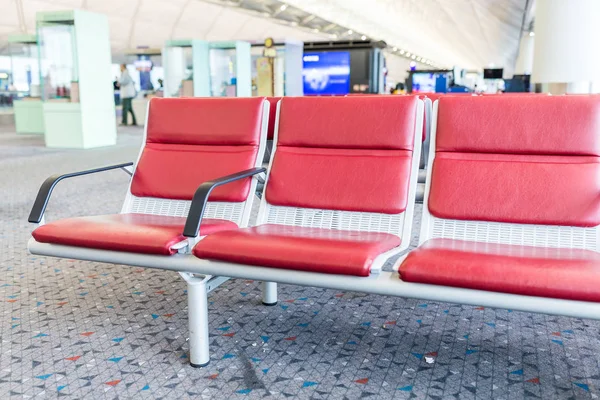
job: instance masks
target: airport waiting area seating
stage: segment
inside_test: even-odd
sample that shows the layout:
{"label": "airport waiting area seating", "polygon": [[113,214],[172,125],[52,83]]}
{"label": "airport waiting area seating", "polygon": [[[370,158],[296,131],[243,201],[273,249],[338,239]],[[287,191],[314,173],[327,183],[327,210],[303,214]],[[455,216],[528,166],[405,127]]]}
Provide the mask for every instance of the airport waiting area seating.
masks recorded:
{"label": "airport waiting area seating", "polygon": [[[56,245],[135,253],[171,255],[188,247],[191,243],[182,234],[192,198],[200,183],[234,174],[235,182],[215,189],[212,193],[201,228],[202,235],[226,229],[234,229],[248,224],[256,181],[247,177],[261,172],[260,163],[265,146],[264,135],[267,125],[267,106],[262,99],[254,98],[234,102],[220,99],[152,99],[144,144],[132,175],[130,186],[120,214],[64,219],[43,224],[33,231],[33,237],[38,244]],[[41,221],[53,188],[63,177],[50,177],[40,191],[29,220],[36,223]],[[93,170],[69,175],[76,176],[100,171]],[[112,168],[126,167],[132,164],[120,164]],[[237,118],[229,118],[231,112]]]}
{"label": "airport waiting area seating", "polygon": [[[423,102],[415,97],[372,97],[331,99],[315,98],[285,98],[280,104],[279,122],[273,158],[269,168],[263,201],[261,205],[256,227],[232,231],[230,236],[208,236],[194,248],[194,254],[199,258],[293,270],[356,276],[369,276],[374,269],[379,270],[390,257],[408,248],[413,210],[423,117]],[[419,136],[414,135],[419,128]]]}
{"label": "airport waiting area seating", "polygon": [[[213,203],[251,204],[256,180],[266,137],[269,105],[262,99],[161,99],[165,108],[189,109],[188,122],[199,112],[203,124],[177,123],[170,136],[177,145],[169,150],[184,152],[215,139],[219,146],[242,146],[229,170],[222,170],[221,159],[212,159],[213,174],[188,176],[194,170],[174,156],[162,159],[171,176],[185,176],[185,193],[166,190],[186,222],[179,221],[179,242],[168,255],[64,241],[58,234],[50,240],[38,240],[40,230],[47,226],[60,227],[61,221],[38,227],[28,245],[30,253],[179,271],[188,284],[188,306],[191,366],[205,366],[209,363],[208,293],[230,277],[263,281],[263,304],[270,305],[277,303],[277,283],[283,283],[595,319],[600,319],[600,259],[598,238],[600,219],[600,98],[594,96],[444,97],[434,103],[425,195],[418,248],[408,253],[417,184],[425,102],[416,96],[360,96],[348,98],[284,98],[277,103],[273,151],[256,222],[247,228],[247,219],[234,219],[215,211]],[[143,169],[144,152],[153,141],[154,117],[150,114],[146,144],[134,172],[131,188],[138,172],[148,183],[161,169]],[[138,198],[154,200],[164,192],[150,189],[136,195],[133,188],[125,201],[124,213],[135,212],[128,204]],[[253,116],[234,123],[221,117],[235,108],[239,114]],[[202,231],[208,219],[234,221],[238,227],[215,221],[214,232]],[[382,268],[391,257],[400,255],[390,270]],[[43,186],[32,212],[35,218],[40,197],[47,198]],[[169,118],[183,116],[175,112],[164,116],[163,130]],[[153,98],[149,114],[161,110]],[[239,178],[218,178],[220,173]],[[110,236],[97,231],[95,237]],[[224,129],[229,122],[237,128]],[[145,241],[157,240],[149,234]]]}

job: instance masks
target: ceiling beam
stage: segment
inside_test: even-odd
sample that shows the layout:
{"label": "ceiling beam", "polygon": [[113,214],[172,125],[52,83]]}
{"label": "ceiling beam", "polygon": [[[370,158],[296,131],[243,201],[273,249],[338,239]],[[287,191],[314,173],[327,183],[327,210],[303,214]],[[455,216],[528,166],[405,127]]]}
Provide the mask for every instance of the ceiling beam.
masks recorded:
{"label": "ceiling beam", "polygon": [[129,48],[133,48],[133,37],[135,30],[135,22],[141,6],[142,2],[142,0],[137,0],[137,2],[135,8],[134,13],[131,19],[131,24],[128,37],[128,46]]}
{"label": "ceiling beam", "polygon": [[304,25],[310,22],[316,18],[316,16],[314,15],[308,15],[308,16],[304,18],[301,20],[301,24]]}
{"label": "ceiling beam", "polygon": [[15,0],[16,9],[18,17],[19,25],[19,30],[22,32],[26,33],[27,31],[26,20],[25,22],[22,0]]}
{"label": "ceiling beam", "polygon": [[177,27],[178,26],[181,19],[192,0],[187,0],[183,6],[181,7],[178,15],[174,22],[169,35],[169,38],[172,39],[174,38],[174,34]]}

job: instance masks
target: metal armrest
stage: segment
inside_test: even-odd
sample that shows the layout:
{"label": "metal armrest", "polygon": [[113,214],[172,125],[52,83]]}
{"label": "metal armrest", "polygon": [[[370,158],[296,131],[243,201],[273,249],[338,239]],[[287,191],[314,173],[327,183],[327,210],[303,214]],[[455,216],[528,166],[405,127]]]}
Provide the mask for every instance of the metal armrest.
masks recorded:
{"label": "metal armrest", "polygon": [[54,175],[47,178],[41,186],[28,219],[29,223],[39,223],[42,219],[47,205],[53,190],[57,183],[63,180],[63,179],[91,174],[115,169],[122,169],[131,175],[131,173],[125,168],[133,165],[133,161],[128,163],[125,163],[93,169],[82,171],[69,173],[61,175]]}
{"label": "metal armrest", "polygon": [[200,225],[209,196],[213,189],[219,186],[252,176],[266,171],[266,169],[262,167],[257,167],[216,179],[212,181],[205,182],[201,184],[194,194],[186,222],[183,233],[184,236],[189,237],[197,237],[200,229]]}

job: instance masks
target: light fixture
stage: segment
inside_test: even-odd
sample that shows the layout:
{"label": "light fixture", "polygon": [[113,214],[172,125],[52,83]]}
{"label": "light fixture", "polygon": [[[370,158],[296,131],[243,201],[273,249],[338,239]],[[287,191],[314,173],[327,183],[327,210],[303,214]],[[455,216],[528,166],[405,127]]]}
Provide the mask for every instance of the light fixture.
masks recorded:
{"label": "light fixture", "polygon": [[313,32],[318,33],[319,32],[319,28],[315,28],[314,27]]}
{"label": "light fixture", "polygon": [[368,38],[364,35],[362,35],[361,37],[361,41],[362,39],[363,41],[367,39]]}
{"label": "light fixture", "polygon": [[531,31],[530,33],[529,31],[529,36],[531,37],[535,36],[535,32]]}
{"label": "light fixture", "polygon": [[417,57],[416,60],[417,62],[421,62],[421,57]]}
{"label": "light fixture", "polygon": [[398,50],[398,48],[397,47],[393,47],[393,50],[394,52]]}
{"label": "light fixture", "polygon": [[411,53],[410,52],[406,52],[406,57],[410,57],[411,55]]}
{"label": "light fixture", "polygon": [[337,39],[338,35],[334,33],[335,34],[331,34],[330,37],[335,39],[336,37]]}
{"label": "light fixture", "polygon": [[413,54],[411,57],[413,60],[417,57]]}
{"label": "light fixture", "polygon": [[290,25],[295,27],[298,26],[298,22],[294,21],[293,20],[290,24]]}
{"label": "light fixture", "polygon": [[406,52],[402,49],[401,48],[400,53],[401,55],[405,53]]}
{"label": "light fixture", "polygon": [[282,4],[284,5],[281,5],[280,9],[281,11],[285,11],[286,10],[288,6],[287,4]]}
{"label": "light fixture", "polygon": [[347,34],[348,32],[348,35],[352,35],[354,33],[353,30],[348,30]]}

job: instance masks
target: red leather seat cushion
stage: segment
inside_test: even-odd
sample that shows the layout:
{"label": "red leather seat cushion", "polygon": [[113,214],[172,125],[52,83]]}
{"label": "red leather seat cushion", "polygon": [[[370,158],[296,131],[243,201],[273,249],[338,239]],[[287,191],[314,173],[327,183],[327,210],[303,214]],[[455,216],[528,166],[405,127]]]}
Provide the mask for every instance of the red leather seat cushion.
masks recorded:
{"label": "red leather seat cushion", "polygon": [[430,195],[428,203],[429,211],[438,218],[468,220],[493,221],[511,223],[544,224],[590,227],[600,225],[600,158],[587,156],[560,156],[504,155],[437,152],[433,165]]}
{"label": "red leather seat cushion", "polygon": [[[170,255],[175,252],[170,247],[186,239],[182,234],[186,218],[140,214],[115,214],[111,215],[72,218],[55,221],[39,227],[33,231],[32,235],[37,242],[89,248],[137,253]],[[235,223],[225,220],[203,219],[200,229],[200,235],[207,235],[218,231],[238,228]]]}
{"label": "red leather seat cushion", "polygon": [[409,200],[408,196],[419,99],[415,96],[360,96],[349,98],[321,97],[284,97],[280,103],[280,119],[276,149],[268,179],[265,195],[270,204],[290,207],[331,209],[360,212],[372,212],[398,214],[405,211]]}
{"label": "red leather seat cushion", "polygon": [[[264,98],[178,98],[153,98],[150,102],[148,118],[146,143],[132,179],[131,192],[134,196],[190,200],[198,186],[204,182],[255,167],[259,146],[262,121]],[[215,189],[211,194],[210,201],[241,202],[247,199],[251,185],[251,177]]]}
{"label": "red leather seat cushion", "polygon": [[263,103],[264,97],[248,98],[152,98],[150,102],[147,131],[147,143],[230,146],[243,145],[259,145],[262,120]]}
{"label": "red leather seat cushion", "polygon": [[401,279],[405,281],[524,295],[596,302],[600,301],[600,254],[592,251],[572,249],[559,249],[479,243],[447,239],[434,239],[426,242],[407,256],[399,270]]}
{"label": "red leather seat cushion", "polygon": [[[137,166],[131,186],[131,194],[140,197],[150,197],[187,200],[191,200],[196,190],[202,183],[254,167],[257,153],[256,147],[250,146],[211,146],[169,145],[150,143],[145,146]],[[240,180],[215,188],[210,196],[209,201],[241,202],[246,200],[250,190],[252,178]]]}
{"label": "red leather seat cushion", "polygon": [[377,149],[413,150],[417,107],[420,100],[415,96],[361,96],[352,98],[334,97],[285,97],[281,99],[279,132],[277,146],[352,149]]}
{"label": "red leather seat cushion", "polygon": [[194,249],[193,254],[202,259],[216,260],[234,263],[276,268],[344,275],[368,276],[372,262],[379,255],[400,245],[401,239],[393,234],[347,231],[266,224],[255,227],[221,232],[210,235],[199,242]]}
{"label": "red leather seat cushion", "polygon": [[295,207],[303,207],[396,214],[403,212],[408,204],[408,194],[412,160],[412,152],[403,150],[359,150],[280,147],[275,154],[266,192],[266,198],[270,204]]}
{"label": "red leather seat cushion", "polygon": [[445,152],[550,155],[567,155],[600,156],[600,96],[490,96],[486,97],[470,96],[444,96],[439,99],[436,136],[436,151]]}

